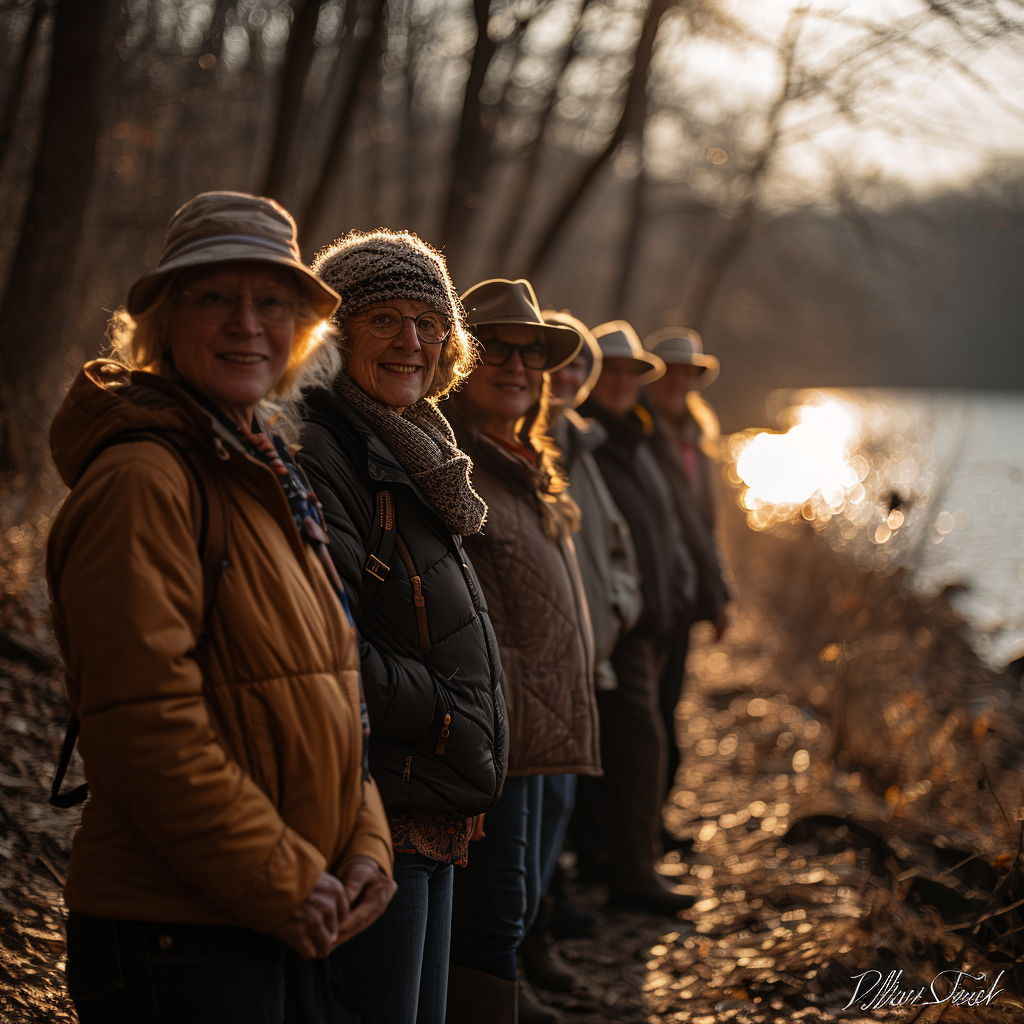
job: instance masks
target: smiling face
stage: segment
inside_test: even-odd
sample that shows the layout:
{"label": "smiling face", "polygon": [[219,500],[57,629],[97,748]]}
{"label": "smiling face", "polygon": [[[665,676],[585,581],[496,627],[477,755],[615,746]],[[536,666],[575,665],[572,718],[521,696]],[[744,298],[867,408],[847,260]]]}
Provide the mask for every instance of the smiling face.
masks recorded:
{"label": "smiling face", "polygon": [[[513,352],[504,364],[497,366],[484,363],[476,367],[461,389],[461,398],[470,409],[474,421],[482,432],[510,440],[516,440],[516,425],[540,398],[544,380],[544,370],[525,368],[518,352]],[[500,325],[478,330],[478,336],[484,344],[489,336],[520,348],[542,341],[540,329],[526,325]]]}
{"label": "smiling face", "polygon": [[418,300],[388,299],[385,305],[396,310],[404,317],[402,329],[396,337],[388,339],[377,337],[369,331],[364,314],[360,313],[344,320],[348,341],[346,370],[351,379],[369,396],[399,412],[426,396],[433,385],[436,368],[444,343],[429,344],[420,341],[412,319],[434,308]]}
{"label": "smiling face", "polygon": [[618,357],[610,357],[603,361],[601,374],[591,393],[590,397],[614,416],[623,417],[638,404],[640,386],[639,381],[640,375],[647,367],[633,359]]}
{"label": "smiling face", "polygon": [[550,385],[552,397],[560,407],[574,408],[576,395],[586,382],[589,372],[586,356],[581,353],[574,360],[550,374]]}
{"label": "smiling face", "polygon": [[186,381],[213,401],[229,419],[248,429],[257,403],[269,393],[285,371],[293,342],[300,294],[291,273],[285,268],[254,262],[211,265],[183,275],[175,285],[168,325],[168,341],[175,368]]}
{"label": "smiling face", "polygon": [[688,408],[687,396],[703,372],[702,368],[688,364],[669,364],[663,377],[647,385],[647,392],[656,411],[669,420],[675,422],[686,415]]}

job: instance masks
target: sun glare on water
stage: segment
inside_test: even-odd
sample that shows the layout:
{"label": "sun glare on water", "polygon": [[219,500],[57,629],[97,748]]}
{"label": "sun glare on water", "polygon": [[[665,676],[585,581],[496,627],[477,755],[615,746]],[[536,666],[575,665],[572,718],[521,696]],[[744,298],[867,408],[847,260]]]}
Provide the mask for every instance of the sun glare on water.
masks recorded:
{"label": "sun glare on water", "polygon": [[835,507],[843,503],[849,490],[858,486],[860,475],[850,459],[859,434],[855,420],[844,404],[831,398],[821,398],[816,402],[799,407],[793,411],[793,425],[784,433],[764,431],[748,435],[741,443],[734,466],[734,473],[746,488],[742,495],[742,504],[750,512],[768,505],[792,508],[801,506],[819,496],[826,506]]}

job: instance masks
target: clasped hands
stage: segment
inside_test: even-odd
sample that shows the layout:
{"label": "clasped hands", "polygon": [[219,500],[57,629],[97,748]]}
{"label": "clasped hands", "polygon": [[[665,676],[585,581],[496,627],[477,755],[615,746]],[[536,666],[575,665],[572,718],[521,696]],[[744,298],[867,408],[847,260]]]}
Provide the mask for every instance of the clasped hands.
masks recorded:
{"label": "clasped hands", "polygon": [[355,856],[343,864],[337,877],[326,872],[321,873],[308,897],[295,909],[284,923],[268,933],[290,946],[304,959],[325,958],[333,949],[363,931],[381,915],[397,889],[396,883],[388,877],[375,861],[365,856]]}

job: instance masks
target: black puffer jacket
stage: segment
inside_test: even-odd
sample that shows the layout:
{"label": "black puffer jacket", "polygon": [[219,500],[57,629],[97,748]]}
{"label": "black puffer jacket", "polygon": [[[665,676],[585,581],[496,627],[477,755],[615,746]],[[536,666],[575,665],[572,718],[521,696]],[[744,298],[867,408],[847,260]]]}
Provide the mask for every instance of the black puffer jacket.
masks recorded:
{"label": "black puffer jacket", "polygon": [[[499,797],[506,771],[508,741],[498,648],[477,579],[459,538],[453,535],[425,493],[413,482],[372,426],[338,393],[319,390],[306,395],[307,409],[298,459],[323,506],[330,539],[330,551],[356,611],[364,585],[375,587],[369,602],[358,613],[362,675],[371,722],[370,766],[389,813],[410,809],[475,814],[488,809]],[[410,573],[396,545],[382,583],[366,572],[377,514],[377,496],[384,490],[392,495],[398,537],[406,547],[415,572]],[[415,606],[413,577],[418,575],[422,607]],[[422,630],[424,623],[430,640],[426,650]]]}

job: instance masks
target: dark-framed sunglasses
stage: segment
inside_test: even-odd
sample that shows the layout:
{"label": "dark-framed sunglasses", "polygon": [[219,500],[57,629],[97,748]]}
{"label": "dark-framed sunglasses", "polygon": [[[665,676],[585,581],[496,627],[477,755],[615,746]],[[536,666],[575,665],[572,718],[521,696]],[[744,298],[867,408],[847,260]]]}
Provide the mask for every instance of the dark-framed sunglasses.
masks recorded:
{"label": "dark-framed sunglasses", "polygon": [[552,352],[551,346],[538,340],[525,345],[517,344],[484,334],[477,337],[482,349],[481,357],[484,363],[493,366],[502,366],[509,362],[517,352],[524,367],[534,370],[546,369],[550,363]]}
{"label": "dark-framed sunglasses", "polygon": [[356,318],[364,318],[366,327],[370,334],[381,339],[391,339],[397,337],[403,329],[405,320],[412,320],[416,334],[420,342],[427,344],[439,344],[445,341],[451,333],[452,323],[444,314],[435,310],[429,310],[414,316],[403,315],[398,309],[387,306],[377,306],[358,314]]}

